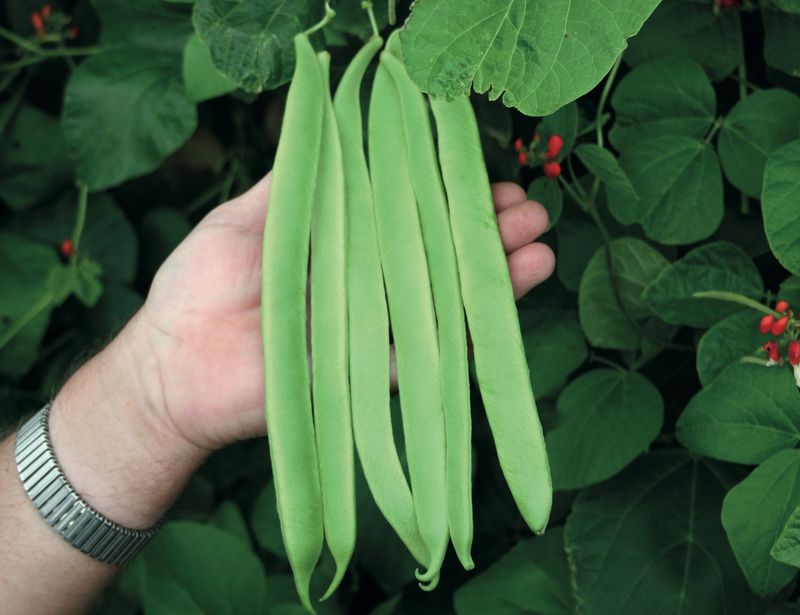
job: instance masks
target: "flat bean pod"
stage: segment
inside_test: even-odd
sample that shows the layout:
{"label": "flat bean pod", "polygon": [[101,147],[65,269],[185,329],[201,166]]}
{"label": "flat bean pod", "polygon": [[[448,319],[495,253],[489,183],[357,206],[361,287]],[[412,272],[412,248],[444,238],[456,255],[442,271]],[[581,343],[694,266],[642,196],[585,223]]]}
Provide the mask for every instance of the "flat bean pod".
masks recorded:
{"label": "flat bean pod", "polygon": [[317,182],[311,220],[311,267],[310,271],[311,315],[312,390],[323,507],[323,522],[326,542],[336,564],[335,575],[322,600],[330,596],[339,585],[347,569],[355,547],[356,527],[354,460],[348,370],[348,334],[346,290],[346,233],[344,180],[341,144],[330,93],[330,53],[323,52],[318,54],[323,80],[325,106]]}
{"label": "flat bean pod", "polygon": [[422,579],[437,581],[449,540],[445,497],[445,430],[440,377],[436,323],[428,269],[414,193],[412,187],[398,91],[384,65],[379,65],[373,86],[368,123],[369,153],[378,240],[396,352],[399,392],[410,478],[418,526],[429,555],[428,568]]}
{"label": "flat bean pod", "polygon": [[[456,257],[448,214],[448,206],[440,175],[427,104],[423,95],[411,80],[398,57],[384,51],[381,57],[399,92],[413,188],[416,197],[431,281],[438,328],[441,380],[446,433],[446,468],[448,524],[454,548],[465,570],[475,567],[470,552],[473,536],[472,499],[470,391],[469,383],[466,329]],[[399,54],[397,33],[391,36],[386,49],[394,54]]]}
{"label": "flat bean pod", "polygon": [[364,45],[348,66],[337,88],[333,103],[338,123],[343,156],[347,218],[347,277],[351,406],[354,438],[363,471],[373,497],[379,509],[417,561],[424,564],[428,561],[427,551],[419,534],[413,500],[395,445],[390,412],[389,319],[382,273],[369,172],[364,150],[360,90],[365,70],[382,45],[382,39],[374,37]]}
{"label": "flat bean pod", "polygon": [[499,233],[476,121],[468,96],[451,101],[435,100],[431,102],[437,126],[440,164],[449,202],[451,226],[457,255],[463,300],[472,340],[477,378],[502,470],[515,500],[526,522],[534,532],[541,533],[546,527],[552,504],[552,490],[546,449],[533,395],[507,263]]}
{"label": "flat bean pod", "polygon": [[307,349],[306,294],[311,217],[322,135],[324,105],[322,76],[315,52],[305,34],[298,34],[294,40],[297,60],[293,79],[288,94],[282,132],[275,159],[264,233],[262,272],[262,328],[265,369],[265,409],[269,435],[270,455],[282,535],[300,599],[306,608],[313,611],[309,595],[310,579],[320,555],[323,543],[323,519],[318,460],[313,423]]}

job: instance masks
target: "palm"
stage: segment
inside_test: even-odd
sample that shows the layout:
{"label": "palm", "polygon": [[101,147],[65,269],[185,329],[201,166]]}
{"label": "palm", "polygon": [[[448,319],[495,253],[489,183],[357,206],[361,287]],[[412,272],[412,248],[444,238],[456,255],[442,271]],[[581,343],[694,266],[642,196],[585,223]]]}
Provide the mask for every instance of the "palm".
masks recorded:
{"label": "palm", "polygon": [[[181,373],[176,373],[167,365],[160,365],[164,399],[171,418],[188,439],[204,447],[215,448],[240,439],[264,434],[262,353],[260,331],[261,237],[269,190],[269,175],[246,194],[217,208],[204,219],[162,266],[154,281],[143,314],[153,329],[153,353],[173,357],[171,363],[181,365]],[[499,225],[508,256],[514,291],[518,297],[551,274],[554,256],[546,246],[531,243],[546,228],[547,218],[541,205],[525,201],[524,192],[515,184],[499,184],[494,186]]]}

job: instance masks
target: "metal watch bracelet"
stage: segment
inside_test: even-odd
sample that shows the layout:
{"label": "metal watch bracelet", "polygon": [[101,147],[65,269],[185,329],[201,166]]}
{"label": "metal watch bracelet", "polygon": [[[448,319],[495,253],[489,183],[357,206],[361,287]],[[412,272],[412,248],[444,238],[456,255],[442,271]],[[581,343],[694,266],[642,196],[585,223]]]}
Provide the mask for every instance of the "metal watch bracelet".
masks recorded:
{"label": "metal watch bracelet", "polygon": [[15,446],[15,455],[18,472],[23,485],[32,502],[49,525],[71,545],[97,560],[111,564],[121,566],[137,555],[144,546],[160,530],[161,522],[149,530],[138,530],[127,528],[115,523],[96,511],[77,494],[68,481],[55,457],[50,440],[48,421],[50,406],[47,405],[31,417],[18,431]]}

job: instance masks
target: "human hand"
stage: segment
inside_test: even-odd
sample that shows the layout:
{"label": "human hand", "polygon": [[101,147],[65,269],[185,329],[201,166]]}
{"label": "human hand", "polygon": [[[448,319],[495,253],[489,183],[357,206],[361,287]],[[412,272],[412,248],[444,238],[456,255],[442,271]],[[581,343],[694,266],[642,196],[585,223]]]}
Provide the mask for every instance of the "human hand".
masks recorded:
{"label": "human hand", "polygon": [[[262,234],[267,207],[270,179],[269,174],[248,192],[216,208],[197,226],[160,268],[155,278],[145,305],[130,326],[139,328],[138,339],[145,339],[157,365],[151,397],[154,410],[163,414],[161,422],[196,447],[214,450],[241,439],[265,435],[267,427],[264,419],[263,362],[260,319]],[[515,297],[519,298],[551,275],[556,261],[548,245],[533,243],[548,227],[547,211],[539,204],[528,200],[520,185],[506,182],[492,185],[492,189],[501,237],[507,256]]]}

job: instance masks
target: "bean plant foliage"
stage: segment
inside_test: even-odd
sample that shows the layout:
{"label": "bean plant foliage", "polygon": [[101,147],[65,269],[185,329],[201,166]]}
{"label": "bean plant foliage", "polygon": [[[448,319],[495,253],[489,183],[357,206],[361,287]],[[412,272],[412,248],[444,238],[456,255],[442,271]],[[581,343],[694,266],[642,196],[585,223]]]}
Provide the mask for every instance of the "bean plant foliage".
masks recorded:
{"label": "bean plant foliage", "polygon": [[[800,1],[782,0],[420,0],[395,7],[405,68],[422,91],[448,99],[471,91],[491,179],[516,181],[549,210],[551,228],[542,239],[557,252],[557,272],[518,303],[525,348],[549,451],[556,498],[549,529],[539,538],[526,530],[500,473],[477,388],[473,386],[475,571],[463,572],[450,552],[437,590],[420,592],[411,559],[374,506],[362,475],[357,474],[358,544],[341,591],[318,607],[319,613],[598,614],[779,614],[795,612],[800,555],[800,392],[793,367],[800,359],[795,320],[779,326],[784,311],[800,312]],[[247,189],[271,167],[294,58],[292,37],[319,21],[325,10],[321,0],[62,0],[7,0],[0,18],[0,429],[8,429],[47,400],[78,364],[108,341],[142,303],[154,271],[212,206]],[[175,505],[163,530],[96,604],[97,613],[301,613],[281,538],[265,439],[241,443],[211,456]],[[311,38],[316,48],[331,50],[333,85],[372,28],[359,0],[338,0],[335,18]],[[326,554],[311,585],[316,596],[322,594],[334,570]],[[374,5],[378,28],[388,35],[390,9],[381,0]]]}

